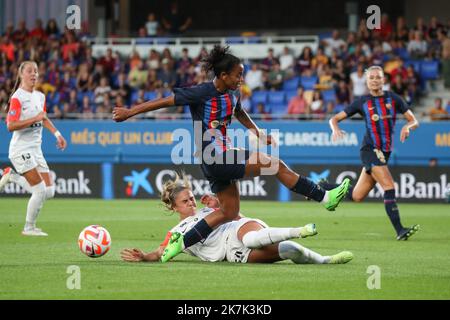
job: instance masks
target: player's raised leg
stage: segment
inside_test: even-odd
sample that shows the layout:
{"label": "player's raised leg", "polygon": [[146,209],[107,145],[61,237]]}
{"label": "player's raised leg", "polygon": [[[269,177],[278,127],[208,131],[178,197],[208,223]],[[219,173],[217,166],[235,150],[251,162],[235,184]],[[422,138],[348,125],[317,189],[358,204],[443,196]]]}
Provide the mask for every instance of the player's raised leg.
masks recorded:
{"label": "player's raised leg", "polygon": [[252,177],[261,175],[264,170],[276,176],[281,183],[295,193],[301,194],[307,197],[323,204],[327,210],[334,211],[338,205],[346,195],[350,186],[350,180],[347,178],[337,187],[329,191],[325,190],[310,180],[303,176],[298,174],[290,169],[282,160],[260,152],[253,152],[250,156],[246,164],[245,175],[247,177]]}

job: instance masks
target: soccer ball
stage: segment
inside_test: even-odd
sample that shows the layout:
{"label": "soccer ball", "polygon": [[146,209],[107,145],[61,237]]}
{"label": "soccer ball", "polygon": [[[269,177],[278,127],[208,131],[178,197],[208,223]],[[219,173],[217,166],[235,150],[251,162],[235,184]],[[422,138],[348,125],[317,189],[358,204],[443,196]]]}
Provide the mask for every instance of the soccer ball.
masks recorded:
{"label": "soccer ball", "polygon": [[79,236],[78,241],[79,247],[81,251],[89,257],[95,258],[100,257],[107,253],[111,246],[111,238],[109,232],[104,228],[100,226],[96,225],[91,225],[82,230]]}

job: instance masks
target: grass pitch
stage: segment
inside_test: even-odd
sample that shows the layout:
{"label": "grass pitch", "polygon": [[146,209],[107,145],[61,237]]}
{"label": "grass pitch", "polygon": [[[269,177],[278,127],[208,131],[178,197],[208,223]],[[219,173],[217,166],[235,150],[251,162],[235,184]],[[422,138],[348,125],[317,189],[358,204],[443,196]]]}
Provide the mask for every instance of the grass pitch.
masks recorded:
{"label": "grass pitch", "polygon": [[[178,220],[176,215],[167,215],[157,201],[121,200],[108,201],[55,199],[46,203],[41,213],[38,225],[50,234],[48,238],[37,238],[20,236],[28,199],[2,198],[0,202],[0,299],[232,299],[450,299],[450,206],[445,204],[399,204],[404,225],[419,223],[422,229],[408,241],[397,242],[382,203],[343,203],[334,214],[313,203],[242,202],[241,211],[247,216],[260,218],[272,226],[300,226],[310,222],[317,223],[319,235],[298,242],[326,256],[344,250],[351,250],[356,258],[347,265],[296,265],[287,261],[274,264],[255,264],[207,263],[183,254],[166,264],[154,263],[125,263],[120,260],[119,252],[122,248],[135,247],[148,251],[158,246],[167,232]],[[100,224],[108,229],[112,238],[112,249],[103,257],[96,259],[86,257],[78,249],[77,238],[81,230],[89,224]],[[71,265],[79,266],[81,273],[81,289],[67,289],[68,269]],[[368,290],[369,266],[379,266],[381,273],[380,289]]]}

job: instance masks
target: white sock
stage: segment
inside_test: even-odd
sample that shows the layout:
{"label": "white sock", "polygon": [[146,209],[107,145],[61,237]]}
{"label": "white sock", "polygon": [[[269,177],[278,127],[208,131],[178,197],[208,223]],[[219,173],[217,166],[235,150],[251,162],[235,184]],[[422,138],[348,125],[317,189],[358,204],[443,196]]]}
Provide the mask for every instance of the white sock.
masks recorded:
{"label": "white sock", "polygon": [[321,201],[320,203],[324,203],[328,202],[329,198],[329,191],[325,191],[325,193],[324,197]]}
{"label": "white sock", "polygon": [[32,193],[31,197],[28,203],[26,219],[25,230],[27,231],[35,227],[37,218],[45,200],[46,194],[46,188],[45,183],[46,182],[42,181],[36,185],[31,187]]}
{"label": "white sock", "polygon": [[242,241],[245,247],[252,249],[260,248],[267,245],[294,238],[300,238],[300,228],[273,228],[269,227],[255,231],[251,231],[247,233],[243,236]]}
{"label": "white sock", "polygon": [[12,172],[10,176],[10,181],[15,183],[17,184],[25,190],[30,193],[32,193],[31,187],[26,179],[21,175]]}
{"label": "white sock", "polygon": [[278,249],[280,258],[285,260],[289,259],[297,264],[323,264],[328,262],[329,257],[325,257],[309,249],[304,247],[297,243],[292,241],[284,241],[279,243]]}
{"label": "white sock", "polygon": [[51,186],[47,186],[46,189],[46,193],[45,200],[47,200],[53,198],[55,195],[55,186],[53,185]]}

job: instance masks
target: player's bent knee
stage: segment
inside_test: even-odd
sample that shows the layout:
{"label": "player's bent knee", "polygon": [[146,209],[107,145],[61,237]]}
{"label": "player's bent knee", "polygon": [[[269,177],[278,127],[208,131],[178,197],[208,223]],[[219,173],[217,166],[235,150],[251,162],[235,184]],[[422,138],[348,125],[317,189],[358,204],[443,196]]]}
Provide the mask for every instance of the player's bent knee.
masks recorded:
{"label": "player's bent knee", "polygon": [[53,198],[54,198],[55,194],[55,186],[49,186],[47,187],[46,188],[46,194],[45,196],[46,200]]}

